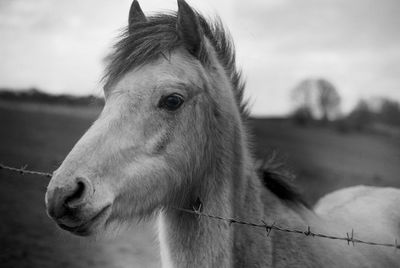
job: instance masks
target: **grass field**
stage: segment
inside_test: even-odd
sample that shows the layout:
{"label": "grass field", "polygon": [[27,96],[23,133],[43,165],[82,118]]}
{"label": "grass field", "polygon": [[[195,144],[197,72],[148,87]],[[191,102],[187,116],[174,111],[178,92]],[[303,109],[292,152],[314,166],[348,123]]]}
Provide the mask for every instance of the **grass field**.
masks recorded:
{"label": "grass field", "polygon": [[368,185],[400,187],[400,137],[394,138],[365,133],[356,133],[341,134],[333,129],[317,127],[302,128],[294,125],[289,121],[257,119],[251,124],[254,135],[254,148],[258,155],[261,156],[274,150],[287,160],[287,164],[297,176],[296,183],[308,201],[313,204],[323,195],[331,191],[345,187],[362,184]]}
{"label": "grass field", "polygon": [[[134,226],[117,237],[98,241],[90,241],[72,236],[58,229],[52,221],[46,216],[44,202],[45,189],[48,182],[46,178],[13,174],[0,170],[0,267],[159,267],[159,261],[156,237],[151,224]],[[396,139],[364,134],[339,134],[333,130],[318,128],[299,128],[287,121],[256,119],[249,122],[253,136],[253,148],[259,156],[268,154],[272,150],[276,150],[287,159],[288,164],[298,176],[297,183],[309,202],[313,203],[322,195],[332,190],[352,185],[362,184],[400,187],[400,139]],[[19,167],[27,163],[29,169],[48,171],[54,170],[62,161],[74,144],[90,125],[99,111],[89,108],[78,108],[29,105],[12,105],[0,103],[0,163]]]}

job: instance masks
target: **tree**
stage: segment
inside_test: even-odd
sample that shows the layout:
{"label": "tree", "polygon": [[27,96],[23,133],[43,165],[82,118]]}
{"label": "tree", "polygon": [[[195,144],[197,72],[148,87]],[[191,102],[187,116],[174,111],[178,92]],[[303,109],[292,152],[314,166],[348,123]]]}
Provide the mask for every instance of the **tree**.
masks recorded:
{"label": "tree", "polygon": [[311,111],[312,103],[312,95],[311,97],[312,81],[310,80],[303,80],[302,82],[295,87],[292,91],[292,96],[291,94],[292,99],[295,103],[296,107],[296,110],[307,108]]}
{"label": "tree", "polygon": [[338,116],[339,112],[339,108],[341,99],[336,89],[333,84],[328,81],[324,79],[317,79],[317,95],[318,93],[317,99],[319,103],[319,107],[321,112],[323,121],[327,121],[334,118]]}
{"label": "tree", "polygon": [[325,79],[306,79],[301,82],[292,90],[291,95],[292,99],[295,103],[295,113],[298,113],[298,111],[309,111],[313,119],[322,119],[323,121],[327,121],[335,118],[338,116],[340,109],[340,104],[341,98],[333,84]]}
{"label": "tree", "polygon": [[381,121],[387,124],[394,125],[400,125],[400,105],[398,102],[387,99],[382,99],[381,105],[379,110],[378,112],[378,116]]}
{"label": "tree", "polygon": [[364,100],[360,100],[352,112],[348,115],[347,119],[352,127],[358,130],[364,130],[367,126],[371,124],[371,123],[374,119],[374,113],[371,108],[369,104]]}
{"label": "tree", "polygon": [[303,80],[292,90],[291,94],[291,98],[294,103],[295,107],[292,116],[296,123],[300,125],[306,125],[314,119],[312,108],[313,108],[312,101],[312,97],[311,90],[312,86],[310,80]]}
{"label": "tree", "polygon": [[295,122],[299,125],[300,125],[304,126],[313,121],[313,118],[311,112],[308,108],[309,107],[299,107],[298,109],[294,111],[292,117]]}

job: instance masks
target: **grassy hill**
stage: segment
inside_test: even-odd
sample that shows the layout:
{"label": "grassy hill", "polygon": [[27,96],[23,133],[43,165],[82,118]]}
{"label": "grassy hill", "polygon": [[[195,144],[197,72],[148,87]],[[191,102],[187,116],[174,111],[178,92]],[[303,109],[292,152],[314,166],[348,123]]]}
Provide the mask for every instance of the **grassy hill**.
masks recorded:
{"label": "grassy hill", "polygon": [[[2,216],[0,223],[0,267],[159,267],[159,260],[155,233],[150,226],[136,226],[116,239],[106,239],[106,241],[89,241],[72,236],[58,229],[45,213],[44,194],[48,182],[46,178],[13,174],[0,170],[0,212]],[[301,128],[286,120],[253,119],[248,122],[252,135],[252,147],[258,156],[268,155],[272,150],[277,150],[281,156],[287,160],[287,164],[298,176],[297,183],[309,202],[313,203],[323,194],[342,187],[358,184],[363,184],[400,187],[400,140],[369,134],[339,134],[333,130],[315,127]],[[24,104],[0,102],[0,162],[17,167],[26,164],[30,169],[46,171],[52,171],[58,166],[75,143],[90,125],[100,110],[98,106],[80,106]]]}

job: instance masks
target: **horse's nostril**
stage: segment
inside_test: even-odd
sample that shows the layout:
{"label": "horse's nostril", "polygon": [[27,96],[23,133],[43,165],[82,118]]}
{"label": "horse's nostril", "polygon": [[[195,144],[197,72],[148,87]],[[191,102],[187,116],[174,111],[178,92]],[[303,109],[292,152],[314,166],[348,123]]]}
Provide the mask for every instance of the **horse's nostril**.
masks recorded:
{"label": "horse's nostril", "polygon": [[65,198],[64,205],[69,208],[75,208],[82,204],[91,196],[92,192],[92,188],[91,184],[89,180],[83,177],[80,177],[76,178],[76,183],[75,187],[71,193],[70,194],[70,195]]}
{"label": "horse's nostril", "polygon": [[94,190],[93,186],[89,179],[82,177],[78,177],[74,180],[70,180],[66,182],[60,187],[59,185],[55,186],[50,185],[46,194],[46,202],[48,214],[54,219],[58,219],[68,215],[71,215],[78,212],[78,208],[84,205],[93,196]]}

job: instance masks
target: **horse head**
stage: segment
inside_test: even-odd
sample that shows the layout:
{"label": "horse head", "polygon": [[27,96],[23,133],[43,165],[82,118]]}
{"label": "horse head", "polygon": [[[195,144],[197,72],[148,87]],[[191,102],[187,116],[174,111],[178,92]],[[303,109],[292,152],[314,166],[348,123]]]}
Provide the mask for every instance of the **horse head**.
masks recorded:
{"label": "horse head", "polygon": [[[47,189],[46,200],[48,213],[60,227],[78,235],[89,235],[100,231],[110,225],[148,216],[160,209],[172,206],[184,206],[191,203],[206,182],[200,180],[219,163],[216,154],[224,153],[224,143],[231,142],[222,138],[222,131],[235,131],[231,123],[240,117],[230,79],[235,70],[228,71],[220,64],[221,50],[214,47],[225,45],[210,34],[212,29],[204,23],[204,19],[183,0],[178,0],[178,13],[167,15],[145,16],[138,3],[134,0],[129,13],[129,24],[123,37],[118,43],[109,58],[104,87],[105,105],[100,116],[74,147],[54,174]],[[226,61],[234,61],[234,55],[225,43]]]}

